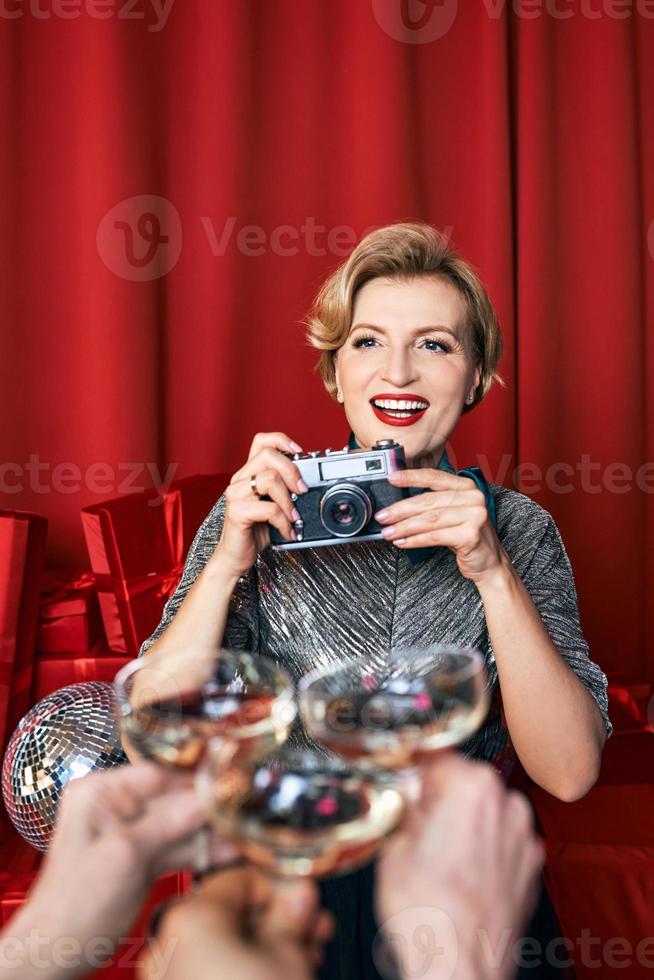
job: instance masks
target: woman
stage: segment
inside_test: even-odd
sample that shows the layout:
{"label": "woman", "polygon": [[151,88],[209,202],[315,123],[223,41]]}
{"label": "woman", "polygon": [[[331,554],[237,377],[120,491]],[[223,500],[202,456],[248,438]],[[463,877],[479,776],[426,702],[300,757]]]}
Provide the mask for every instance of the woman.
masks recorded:
{"label": "woman", "polygon": [[[597,779],[602,748],[611,727],[607,712],[606,677],[590,659],[580,625],[572,571],[559,532],[551,516],[527,497],[500,486],[488,487],[478,473],[455,474],[444,449],[460,418],[484,398],[496,378],[501,349],[499,327],[487,294],[471,267],[449,250],[446,240],[428,225],[398,224],[368,235],[321,289],[309,321],[309,340],[322,352],[319,365],[327,391],[342,404],[352,431],[351,444],[369,448],[379,439],[396,438],[404,447],[409,469],[390,478],[396,486],[410,488],[410,496],[376,515],[387,541],[280,552],[269,549],[268,521],[290,540],[297,515],[290,493],[305,493],[296,465],[284,454],[301,450],[288,435],[278,432],[256,434],[247,459],[201,527],[190,550],[180,586],[166,605],[161,623],[141,648],[183,668],[184,646],[221,644],[269,653],[299,677],[315,667],[350,655],[374,660],[377,651],[415,643],[453,642],[483,650],[493,689],[500,692],[505,723],[497,709],[465,749],[468,755],[493,761],[507,748],[507,734],[528,775],[562,801],[582,797]],[[334,977],[374,976],[368,956],[374,930],[369,910],[370,869],[324,885],[327,899],[346,928],[340,929],[331,969]]]}

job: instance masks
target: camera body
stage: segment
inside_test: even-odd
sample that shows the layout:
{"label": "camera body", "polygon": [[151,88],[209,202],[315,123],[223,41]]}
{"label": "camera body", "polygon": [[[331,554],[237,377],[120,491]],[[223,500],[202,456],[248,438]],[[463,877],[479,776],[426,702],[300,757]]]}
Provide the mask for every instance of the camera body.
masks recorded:
{"label": "camera body", "polygon": [[381,526],[374,520],[373,513],[409,495],[407,489],[394,487],[387,479],[389,473],[406,468],[403,446],[391,439],[378,441],[371,450],[351,449],[317,451],[290,455],[309,489],[305,494],[291,494],[301,519],[293,524],[298,541],[288,542],[274,526],[269,525],[271,545],[276,550],[288,550],[382,539]]}

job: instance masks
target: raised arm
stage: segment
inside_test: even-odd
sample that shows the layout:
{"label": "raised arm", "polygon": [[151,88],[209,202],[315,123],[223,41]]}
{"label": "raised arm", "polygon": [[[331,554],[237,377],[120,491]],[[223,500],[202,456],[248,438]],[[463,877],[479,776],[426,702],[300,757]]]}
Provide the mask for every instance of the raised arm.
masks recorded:
{"label": "raised arm", "polygon": [[289,540],[293,537],[292,522],[297,517],[290,494],[306,492],[297,467],[284,453],[299,450],[297,444],[282,432],[256,434],[246,462],[233,476],[225,492],[202,524],[189,551],[183,575],[177,589],[165,606],[161,621],[152,636],[143,643],[139,653],[165,661],[168,672],[188,671],[193,649],[214,649],[221,645],[242,649],[256,649],[258,642],[256,577],[253,567],[259,552],[269,544],[268,524],[272,524]]}
{"label": "raised arm", "polygon": [[387,525],[383,535],[400,548],[442,545],[452,548],[462,575],[475,583],[483,603],[490,644],[495,658],[505,715],[515,750],[530,777],[549,792],[565,801],[577,800],[590,789],[598,777],[602,747],[611,728],[607,713],[606,676],[590,659],[580,624],[572,571],[556,525],[549,514],[527,498],[507,490],[495,500],[498,511],[498,531],[494,530],[483,495],[471,480],[435,470],[419,469],[396,472],[388,478],[398,486],[426,487],[431,491],[393,504],[376,518]]}
{"label": "raised arm", "polygon": [[580,624],[576,591],[571,567],[555,522],[549,518],[527,568],[520,575],[505,552],[500,566],[477,583],[484,605],[489,635],[497,667],[506,719],[516,751],[527,773],[546,790],[564,801],[573,801],[586,794],[598,777],[602,750],[611,727],[607,711],[606,677],[590,657]]}

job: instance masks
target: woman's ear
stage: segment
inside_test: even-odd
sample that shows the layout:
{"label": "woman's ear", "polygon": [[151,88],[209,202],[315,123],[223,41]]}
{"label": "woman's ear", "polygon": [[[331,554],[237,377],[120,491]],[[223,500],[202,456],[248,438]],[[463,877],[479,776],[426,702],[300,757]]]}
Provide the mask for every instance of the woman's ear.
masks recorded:
{"label": "woman's ear", "polygon": [[480,382],[481,374],[481,364],[478,363],[474,370],[470,388],[465,400],[465,404],[470,406],[474,403],[477,390]]}
{"label": "woman's ear", "polygon": [[337,364],[337,358],[338,350],[334,354],[334,364],[335,386],[335,392],[336,398],[339,404],[343,404],[344,400],[343,394],[340,386],[340,382],[338,369]]}

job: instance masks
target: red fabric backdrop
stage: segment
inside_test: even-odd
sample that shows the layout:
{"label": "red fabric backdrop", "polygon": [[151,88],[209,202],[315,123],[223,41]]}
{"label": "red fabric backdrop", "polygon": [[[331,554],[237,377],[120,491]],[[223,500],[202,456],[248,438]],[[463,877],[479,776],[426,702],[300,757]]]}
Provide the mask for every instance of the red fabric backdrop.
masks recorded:
{"label": "red fabric backdrop", "polygon": [[505,390],[497,390],[460,426],[453,443],[460,466],[480,455],[490,475],[511,486],[516,464],[533,464],[525,489],[555,515],[570,550],[581,595],[584,624],[597,659],[610,671],[652,672],[652,509],[654,438],[651,421],[654,356],[649,331],[654,292],[654,3],[616,0],[559,0],[555,3],[428,0],[139,0],[4,0],[0,13],[2,133],[0,137],[0,306],[4,315],[0,386],[0,506],[36,509],[50,518],[50,563],[84,560],[79,507],[151,482],[146,463],[162,476],[235,469],[257,429],[283,428],[307,448],[343,444],[347,430],[339,409],[324,396],[299,324],[316,287],[366,227],[403,219],[422,219],[449,230],[457,247],[479,267],[500,313],[506,339]]}

